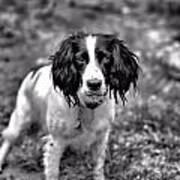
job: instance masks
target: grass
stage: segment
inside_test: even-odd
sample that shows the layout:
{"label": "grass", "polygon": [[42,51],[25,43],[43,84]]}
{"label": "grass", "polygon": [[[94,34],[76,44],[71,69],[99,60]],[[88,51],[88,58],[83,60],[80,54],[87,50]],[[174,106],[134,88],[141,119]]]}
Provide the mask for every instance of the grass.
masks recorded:
{"label": "grass", "polygon": [[[38,57],[45,57],[49,54],[50,42],[58,40],[55,38],[61,36],[70,31],[71,27],[74,31],[77,27],[88,29],[93,27],[99,31],[116,33],[120,34],[121,38],[128,42],[133,49],[140,52],[140,61],[143,71],[139,96],[134,100],[130,99],[125,107],[117,106],[117,112],[116,119],[110,138],[105,167],[105,173],[108,180],[180,180],[180,115],[179,111],[180,107],[180,101],[179,93],[180,87],[179,82],[172,79],[168,79],[164,73],[163,68],[158,63],[156,56],[159,44],[156,44],[146,36],[146,32],[160,28],[165,30],[167,36],[169,36],[168,22],[164,25],[158,22],[165,18],[157,14],[153,15],[152,21],[152,14],[141,14],[122,16],[105,12],[102,16],[98,11],[89,10],[88,15],[93,14],[93,19],[88,16],[84,16],[88,12],[78,9],[70,9],[63,4],[63,7],[57,6],[55,14],[45,20],[40,18],[34,19],[28,15],[29,11],[26,12],[23,18],[21,13],[17,15],[19,25],[14,24],[13,29],[10,25],[10,30],[19,32],[24,36],[21,40],[11,46],[0,46],[0,126],[0,131],[8,124],[9,118],[15,103],[15,98],[19,85],[25,74],[29,71],[30,67],[34,66]],[[0,178],[6,180],[12,179],[17,180],[31,180],[35,179],[38,180],[43,179],[42,174],[43,169],[42,158],[42,149],[43,143],[41,140],[42,133],[32,138],[27,136],[14,147],[8,159],[5,172]],[[83,179],[92,180],[92,170],[93,166],[90,153],[82,154],[68,150],[63,157],[61,165],[61,179],[66,180],[70,179],[81,180]],[[68,26],[75,23],[75,28]],[[168,87],[170,87],[168,91],[163,90]],[[52,38],[47,35],[53,34]],[[5,9],[10,7],[6,5]],[[75,19],[71,20],[72,16]]]}

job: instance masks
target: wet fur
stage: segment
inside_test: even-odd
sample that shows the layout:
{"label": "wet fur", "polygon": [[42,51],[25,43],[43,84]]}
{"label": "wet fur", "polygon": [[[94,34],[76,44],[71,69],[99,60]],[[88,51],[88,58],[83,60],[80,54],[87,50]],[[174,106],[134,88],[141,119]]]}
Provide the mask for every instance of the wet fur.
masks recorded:
{"label": "wet fur", "polygon": [[[10,148],[19,137],[22,131],[28,127],[34,121],[38,120],[41,125],[47,132],[47,142],[45,146],[44,161],[45,168],[44,172],[47,180],[58,180],[59,174],[59,166],[60,160],[64,151],[67,146],[72,145],[76,148],[83,146],[90,148],[92,144],[96,144],[96,147],[92,149],[95,162],[94,172],[94,180],[105,180],[103,169],[111,125],[115,117],[115,103],[120,99],[125,103],[125,93],[129,90],[131,83],[136,88],[139,70],[140,68],[137,62],[137,57],[125,46],[123,42],[113,35],[97,34],[87,34],[82,32],[70,36],[62,42],[57,52],[50,57],[52,64],[31,71],[24,80],[18,92],[16,106],[11,116],[8,127],[2,133],[4,141],[0,149],[0,171]],[[82,93],[78,94],[83,87],[88,82],[84,82],[84,77],[89,78],[89,73],[97,68],[98,72],[96,78],[100,74],[107,90],[104,93],[88,96]],[[93,48],[93,53],[91,52],[91,59],[86,51],[92,51],[90,44],[86,50],[88,43],[84,39],[90,37],[88,42],[98,40]],[[91,104],[83,104],[81,96],[85,96],[84,100]],[[88,72],[86,67],[91,67]],[[93,66],[88,66],[90,64]]]}
{"label": "wet fur", "polygon": [[[101,49],[97,52],[96,57],[97,55],[97,60],[101,59],[100,65],[104,74],[106,81],[106,83],[109,89],[109,95],[113,94],[117,104],[118,100],[118,97],[120,97],[124,104],[126,100],[125,95],[129,88],[132,83],[135,89],[137,86],[137,81],[140,68],[138,64],[138,59],[136,55],[132,52],[125,46],[123,41],[119,40],[115,35],[99,34],[92,34],[92,36],[97,36],[97,38],[101,38],[106,45],[101,51]],[[76,53],[80,51],[79,43],[81,39],[87,36],[87,34],[81,32],[75,35],[70,36],[69,38],[63,41],[60,48],[55,54],[49,57],[53,63],[52,71],[54,86],[58,86],[63,92],[67,100],[69,105],[73,104],[74,105],[79,104],[79,99],[77,93],[78,90],[82,84],[82,74],[85,67],[78,67],[74,60],[76,59]]]}

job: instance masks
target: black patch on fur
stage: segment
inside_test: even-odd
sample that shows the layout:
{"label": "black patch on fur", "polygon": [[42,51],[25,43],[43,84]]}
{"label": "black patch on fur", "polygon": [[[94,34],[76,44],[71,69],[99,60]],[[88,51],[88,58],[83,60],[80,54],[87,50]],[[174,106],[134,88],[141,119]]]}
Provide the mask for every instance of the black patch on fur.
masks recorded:
{"label": "black patch on fur", "polygon": [[138,76],[140,68],[137,61],[138,60],[137,56],[133,53],[124,45],[123,41],[119,40],[115,35],[98,35],[98,39],[96,49],[96,56],[105,77],[105,80],[110,92],[110,98],[112,93],[114,93],[113,94],[117,104],[118,100],[118,95],[119,95],[123,103],[124,104],[126,100],[125,95],[126,93],[129,89],[132,83],[135,89],[137,85]]}
{"label": "black patch on fur", "polygon": [[78,90],[82,84],[82,74],[88,61],[88,54],[85,45],[84,40],[86,36],[88,36],[89,35],[82,32],[79,32],[79,33],[72,35],[66,39],[62,42],[60,47],[56,53],[54,55],[50,56],[50,60],[52,60],[52,75],[53,79],[54,87],[59,87],[62,91],[69,105],[69,106],[79,104],[79,99],[77,93]]}
{"label": "black patch on fur", "polygon": [[96,57],[99,64],[105,77],[105,80],[109,90],[110,98],[112,93],[117,103],[118,101],[118,94],[124,104],[126,100],[125,95],[129,88],[132,83],[135,89],[137,85],[138,76],[140,68],[137,61],[138,59],[136,55],[132,52],[124,45],[123,41],[119,40],[115,35],[107,34],[87,34],[83,32],[77,32],[79,33],[70,36],[62,42],[60,47],[54,55],[50,56],[50,60],[52,60],[52,75],[53,79],[54,87],[59,87],[62,91],[69,105],[70,106],[79,104],[79,99],[77,93],[82,84],[82,74],[85,68],[89,61],[88,53],[85,44],[85,39],[88,35],[97,36],[96,51]]}

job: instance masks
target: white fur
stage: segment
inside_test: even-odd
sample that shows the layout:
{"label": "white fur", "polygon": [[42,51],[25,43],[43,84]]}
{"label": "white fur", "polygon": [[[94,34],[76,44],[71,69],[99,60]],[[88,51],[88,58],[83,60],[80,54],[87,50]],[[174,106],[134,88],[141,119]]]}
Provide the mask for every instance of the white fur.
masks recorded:
{"label": "white fur", "polygon": [[105,79],[103,74],[102,71],[98,65],[98,62],[97,64],[95,54],[96,42],[97,38],[94,36],[88,36],[86,39],[86,46],[89,57],[89,62],[86,67],[85,72],[84,70],[82,81],[83,79],[83,84],[81,90],[80,88],[80,93],[85,94],[83,93],[89,91],[89,88],[87,86],[87,82],[88,80],[97,79],[102,81],[102,85],[101,87],[102,95],[106,90]]}
{"label": "white fur", "polygon": [[[115,113],[115,104],[114,99],[110,99],[105,95],[103,103],[94,109],[90,109],[82,106],[69,107],[69,106],[63,94],[58,88],[57,92],[54,88],[51,73],[51,64],[38,70],[34,76],[33,76],[32,72],[27,75],[20,88],[18,93],[16,106],[13,112],[8,126],[2,133],[4,138],[4,142],[0,150],[0,170],[10,147],[20,135],[23,129],[24,129],[33,121],[39,121],[48,134],[47,143],[45,147],[44,159],[45,171],[44,169],[46,180],[58,180],[60,159],[66,147],[70,145],[77,149],[88,149],[95,143],[97,148],[93,148],[94,153],[93,154],[96,164],[94,170],[94,176],[95,180],[104,180],[103,165],[104,165],[105,155],[111,124],[114,119]],[[105,89],[104,77],[96,62],[95,55],[95,51],[96,37],[89,36],[86,40],[86,45],[88,50],[90,61],[85,70],[83,76],[83,85],[79,91],[79,95],[82,96],[84,91],[87,91],[86,80],[96,78],[103,80],[102,91]],[[81,122],[81,129],[78,128]]]}
{"label": "white fur", "polygon": [[96,37],[95,36],[91,36],[91,35],[87,37],[86,40],[86,44],[87,52],[88,52],[91,64],[95,64],[93,65],[97,64],[95,62],[95,55],[96,41]]}

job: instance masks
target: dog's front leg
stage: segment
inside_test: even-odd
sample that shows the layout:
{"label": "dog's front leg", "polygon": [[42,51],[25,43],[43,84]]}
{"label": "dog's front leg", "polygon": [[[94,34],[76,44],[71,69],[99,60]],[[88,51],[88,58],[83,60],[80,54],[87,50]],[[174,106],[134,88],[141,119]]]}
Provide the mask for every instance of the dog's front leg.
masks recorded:
{"label": "dog's front leg", "polygon": [[93,152],[93,158],[95,163],[94,172],[94,180],[105,180],[104,171],[104,165],[106,154],[107,147],[108,143],[109,135],[110,130],[109,129],[107,130],[106,131],[102,133],[101,131],[101,133],[99,141],[98,140],[95,148]]}
{"label": "dog's front leg", "polygon": [[45,171],[44,169],[45,175],[45,179],[48,180],[58,180],[59,174],[59,170],[60,160],[62,155],[64,151],[65,145],[58,139],[57,139],[51,135],[49,135],[48,139],[47,137],[47,142],[44,149],[45,150],[44,155],[44,165]]}

